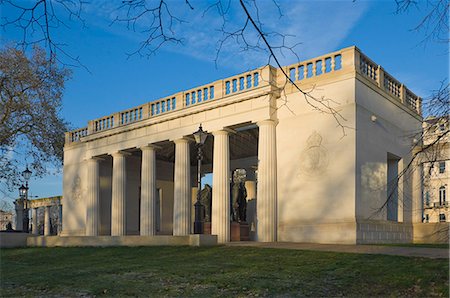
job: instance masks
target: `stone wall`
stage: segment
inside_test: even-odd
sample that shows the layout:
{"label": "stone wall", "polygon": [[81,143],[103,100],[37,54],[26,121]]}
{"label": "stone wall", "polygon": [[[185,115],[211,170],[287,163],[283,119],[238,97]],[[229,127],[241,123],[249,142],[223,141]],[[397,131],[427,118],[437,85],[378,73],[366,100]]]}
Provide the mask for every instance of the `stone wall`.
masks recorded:
{"label": "stone wall", "polygon": [[411,224],[394,222],[382,221],[365,221],[357,223],[357,244],[371,244],[394,243],[411,243],[413,238],[413,227]]}
{"label": "stone wall", "polygon": [[422,223],[414,224],[414,228],[413,239],[414,243],[448,243],[449,239],[450,223],[448,222],[444,222],[440,223]]}

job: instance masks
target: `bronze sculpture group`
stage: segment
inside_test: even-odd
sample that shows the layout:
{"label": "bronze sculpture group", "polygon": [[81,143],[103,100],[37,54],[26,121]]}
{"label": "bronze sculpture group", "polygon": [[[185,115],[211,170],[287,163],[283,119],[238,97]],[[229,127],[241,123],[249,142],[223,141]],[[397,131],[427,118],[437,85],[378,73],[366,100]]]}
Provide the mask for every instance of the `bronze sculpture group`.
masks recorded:
{"label": "bronze sculpture group", "polygon": [[[230,216],[230,220],[233,222],[246,222],[247,200],[247,193],[243,179],[233,179],[234,181],[231,188],[230,209],[231,209]],[[201,190],[200,197],[200,202],[203,206],[203,222],[211,222],[212,200],[212,188],[209,184],[205,184],[205,187]]]}

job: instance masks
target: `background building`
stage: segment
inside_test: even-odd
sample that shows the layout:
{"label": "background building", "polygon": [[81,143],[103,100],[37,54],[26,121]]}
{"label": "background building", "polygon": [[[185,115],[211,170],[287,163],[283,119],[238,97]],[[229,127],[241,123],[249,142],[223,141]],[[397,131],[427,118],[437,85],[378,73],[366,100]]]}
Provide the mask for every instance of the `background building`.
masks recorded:
{"label": "background building", "polygon": [[0,210],[0,230],[6,230],[8,223],[10,223],[13,227],[13,213],[12,211],[8,211]]}
{"label": "background building", "polygon": [[424,152],[423,175],[423,192],[424,214],[423,221],[427,223],[446,222],[450,222],[450,204],[448,194],[450,183],[450,169],[449,158],[450,154],[449,143],[449,117],[438,117],[440,118],[429,117],[423,122],[424,136],[424,146],[431,146]]}

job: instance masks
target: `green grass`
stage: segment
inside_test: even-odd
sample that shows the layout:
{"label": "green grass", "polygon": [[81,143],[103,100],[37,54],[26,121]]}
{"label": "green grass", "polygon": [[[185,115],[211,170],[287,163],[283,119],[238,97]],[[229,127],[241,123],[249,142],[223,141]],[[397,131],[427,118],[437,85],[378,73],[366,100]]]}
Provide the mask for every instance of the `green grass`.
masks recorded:
{"label": "green grass", "polygon": [[434,248],[449,249],[449,243],[405,243],[403,244],[374,244],[376,245],[389,246],[408,247],[430,248]]}
{"label": "green grass", "polygon": [[396,296],[442,296],[449,297],[449,265],[447,259],[431,259],[376,255],[369,255],[244,247],[220,247],[207,248],[183,247],[156,247],[76,248],[41,248],[1,249],[1,296],[39,296],[43,297],[64,296],[191,296],[199,297],[214,296],[230,297],[259,296]]}

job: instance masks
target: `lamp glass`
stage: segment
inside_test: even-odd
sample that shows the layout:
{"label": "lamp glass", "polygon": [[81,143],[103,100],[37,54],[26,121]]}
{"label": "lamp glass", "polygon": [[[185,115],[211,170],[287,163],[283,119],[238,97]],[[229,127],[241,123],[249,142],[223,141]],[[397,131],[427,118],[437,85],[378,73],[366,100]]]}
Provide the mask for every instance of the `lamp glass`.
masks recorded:
{"label": "lamp glass", "polygon": [[207,137],[207,133],[204,132],[201,125],[200,124],[199,130],[194,133],[194,137],[197,144],[199,144],[203,145],[205,142]]}
{"label": "lamp glass", "polygon": [[20,189],[19,187],[19,194],[21,198],[24,198],[26,195],[27,189],[24,185],[21,185]]}
{"label": "lamp glass", "polygon": [[26,181],[28,181],[30,178],[32,174],[32,173],[28,168],[27,166],[26,170],[23,171],[22,174]]}

